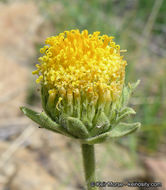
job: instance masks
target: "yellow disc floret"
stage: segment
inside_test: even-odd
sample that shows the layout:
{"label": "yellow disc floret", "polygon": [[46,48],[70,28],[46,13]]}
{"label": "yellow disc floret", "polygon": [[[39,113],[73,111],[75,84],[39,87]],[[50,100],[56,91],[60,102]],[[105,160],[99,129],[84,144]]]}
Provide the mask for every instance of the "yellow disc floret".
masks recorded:
{"label": "yellow disc floret", "polygon": [[[61,89],[64,89],[69,92],[69,91],[74,93],[78,92],[86,94],[91,97],[95,99],[96,96],[100,96],[104,98],[104,95],[110,95],[112,100],[116,100],[116,98],[120,96],[123,86],[124,81],[125,71],[126,62],[120,54],[120,46],[115,44],[112,36],[100,35],[100,32],[95,32],[89,35],[87,29],[81,32],[78,30],[72,30],[70,31],[65,31],[64,33],[60,33],[58,36],[54,36],[47,38],[45,42],[47,46],[40,49],[40,52],[44,55],[38,59],[40,63],[36,65],[37,69],[33,74],[38,74],[38,78],[36,82],[46,86],[49,90],[49,94],[57,92],[60,93],[65,91]],[[63,93],[61,96],[63,97]]]}

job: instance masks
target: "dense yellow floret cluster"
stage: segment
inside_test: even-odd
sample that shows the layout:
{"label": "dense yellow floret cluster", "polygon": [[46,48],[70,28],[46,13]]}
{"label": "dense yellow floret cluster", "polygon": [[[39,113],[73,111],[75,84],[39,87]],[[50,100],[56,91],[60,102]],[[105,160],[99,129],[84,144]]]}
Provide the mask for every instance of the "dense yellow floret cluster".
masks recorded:
{"label": "dense yellow floret cluster", "polygon": [[36,64],[37,70],[32,73],[39,76],[36,82],[46,86],[49,89],[49,95],[59,93],[68,94],[73,93],[77,94],[82,92],[93,98],[97,96],[103,96],[107,94],[107,97],[109,97],[113,100],[120,96],[123,86],[124,81],[125,71],[126,62],[120,54],[120,46],[115,44],[113,40],[114,37],[105,35],[100,35],[100,32],[95,32],[89,35],[87,29],[81,32],[78,30],[72,30],[61,33],[57,36],[48,37],[45,42],[47,45],[40,49],[40,51],[43,55],[39,60],[40,64]]}

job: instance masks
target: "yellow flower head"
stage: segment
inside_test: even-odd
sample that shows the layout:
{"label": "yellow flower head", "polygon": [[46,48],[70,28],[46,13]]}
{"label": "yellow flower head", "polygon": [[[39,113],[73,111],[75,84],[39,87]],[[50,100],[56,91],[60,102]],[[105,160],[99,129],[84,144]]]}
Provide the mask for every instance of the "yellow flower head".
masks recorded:
{"label": "yellow flower head", "polygon": [[124,85],[125,71],[126,62],[120,54],[121,52],[125,52],[125,50],[120,50],[120,46],[115,44],[112,36],[100,35],[100,32],[95,32],[89,35],[87,29],[81,32],[78,30],[71,30],[60,34],[57,36],[53,36],[46,39],[46,46],[40,49],[40,52],[44,55],[38,59],[40,63],[36,65],[37,70],[33,72],[39,76],[36,82],[41,84],[41,94],[42,106],[45,112],[39,114],[32,110],[22,107],[21,109],[23,113],[43,127],[53,131],[73,138],[80,139],[82,143],[89,144],[101,143],[111,137],[119,137],[135,131],[140,125],[139,123],[130,124],[126,124],[120,121],[130,114],[135,114],[135,111],[127,106],[131,93],[138,84],[138,82],[127,86]]}
{"label": "yellow flower head", "polygon": [[78,30],[72,30],[61,33],[57,36],[53,36],[46,39],[46,46],[45,46],[39,50],[44,55],[38,59],[40,64],[36,64],[37,70],[32,73],[40,75],[36,81],[36,82],[46,86],[49,92],[50,97],[54,97],[58,93],[60,98],[67,97],[68,99],[72,98],[72,93],[76,96],[82,93],[94,101],[98,98],[102,100],[108,100],[115,101],[121,94],[123,86],[125,74],[125,70],[126,62],[120,54],[120,46],[116,44],[113,40],[114,37],[105,35],[100,35],[100,32],[95,32],[89,35],[87,29],[81,32]]}

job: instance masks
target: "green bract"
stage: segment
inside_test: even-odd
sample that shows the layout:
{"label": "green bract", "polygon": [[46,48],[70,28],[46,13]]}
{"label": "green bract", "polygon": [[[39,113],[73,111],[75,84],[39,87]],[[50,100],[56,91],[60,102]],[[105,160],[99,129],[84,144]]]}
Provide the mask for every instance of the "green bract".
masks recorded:
{"label": "green bract", "polygon": [[[56,106],[58,100],[54,100],[54,102],[50,102],[48,94],[48,91],[42,88],[41,92],[43,108],[45,112],[38,113],[30,109],[25,107],[21,107],[21,109],[26,116],[27,116],[42,127],[60,134],[70,137],[79,141],[84,144],[88,144],[93,145],[91,144],[101,143],[112,138],[124,136],[133,132],[140,127],[140,123],[123,123],[122,120],[131,114],[135,114],[135,111],[131,108],[127,106],[130,97],[133,91],[139,83],[139,80],[135,83],[124,86],[122,94],[119,100],[111,103],[104,107],[100,106],[96,107],[91,106],[86,100],[80,102],[76,105],[81,107],[81,113],[80,115],[77,108],[69,104],[60,104],[60,106],[57,110]],[[75,109],[71,112],[75,114],[71,115],[70,109]]]}

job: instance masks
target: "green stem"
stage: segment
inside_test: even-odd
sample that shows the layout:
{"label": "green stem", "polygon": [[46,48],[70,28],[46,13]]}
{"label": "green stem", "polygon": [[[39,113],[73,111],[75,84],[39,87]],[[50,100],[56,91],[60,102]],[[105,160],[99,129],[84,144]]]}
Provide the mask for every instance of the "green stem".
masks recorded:
{"label": "green stem", "polygon": [[91,182],[96,182],[95,173],[95,160],[94,145],[83,144],[81,145],[82,151],[83,162],[84,168],[85,178],[87,186],[87,190],[98,190],[98,188],[94,186],[94,188],[91,184]]}

